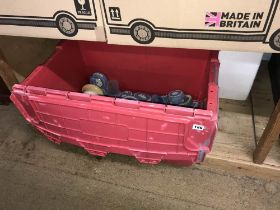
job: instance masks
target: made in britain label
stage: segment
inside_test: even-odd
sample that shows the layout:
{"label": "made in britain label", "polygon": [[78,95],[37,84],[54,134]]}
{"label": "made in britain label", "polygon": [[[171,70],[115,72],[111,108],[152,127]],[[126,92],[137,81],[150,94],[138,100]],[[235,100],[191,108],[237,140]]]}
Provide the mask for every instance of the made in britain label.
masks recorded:
{"label": "made in britain label", "polygon": [[230,28],[259,28],[261,27],[264,16],[264,12],[245,13],[225,12],[207,12],[205,18],[205,26],[208,27]]}

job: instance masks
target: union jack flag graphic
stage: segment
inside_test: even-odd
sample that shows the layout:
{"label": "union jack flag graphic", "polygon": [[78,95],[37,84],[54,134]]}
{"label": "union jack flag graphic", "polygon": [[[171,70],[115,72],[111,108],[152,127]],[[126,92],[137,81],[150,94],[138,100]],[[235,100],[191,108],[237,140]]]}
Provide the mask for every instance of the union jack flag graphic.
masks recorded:
{"label": "union jack flag graphic", "polygon": [[205,26],[210,27],[219,27],[220,25],[221,20],[222,12],[208,12],[206,13],[205,22]]}

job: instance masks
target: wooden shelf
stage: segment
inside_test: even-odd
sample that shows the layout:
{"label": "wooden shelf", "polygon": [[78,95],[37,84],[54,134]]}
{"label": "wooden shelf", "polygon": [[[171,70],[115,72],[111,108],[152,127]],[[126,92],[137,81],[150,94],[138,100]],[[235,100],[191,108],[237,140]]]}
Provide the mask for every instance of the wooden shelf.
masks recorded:
{"label": "wooden shelf", "polygon": [[238,173],[245,173],[251,176],[262,176],[280,179],[280,143],[277,141],[263,165],[253,164],[253,152],[256,147],[256,143],[260,138],[266,126],[274,107],[268,72],[265,64],[263,64],[257,76],[251,93],[251,97],[246,101],[220,100],[219,129],[214,144],[212,152],[207,157],[203,166],[211,168],[218,168],[226,170],[231,170]]}

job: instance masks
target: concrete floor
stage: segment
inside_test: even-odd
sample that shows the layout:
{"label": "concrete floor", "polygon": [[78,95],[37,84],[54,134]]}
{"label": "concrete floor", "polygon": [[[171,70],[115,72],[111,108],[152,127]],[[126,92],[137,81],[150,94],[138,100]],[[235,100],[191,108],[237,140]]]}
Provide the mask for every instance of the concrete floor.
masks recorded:
{"label": "concrete floor", "polygon": [[0,209],[135,209],[280,209],[280,182],[233,175],[220,171],[205,170],[201,166],[185,167],[176,167],[171,165],[161,164],[157,166],[142,165],[132,158],[115,155],[111,155],[103,159],[98,159],[88,154],[79,148],[68,145],[56,145],[50,142],[27,123],[13,105],[6,107],[0,107],[1,116],[0,123]]}
{"label": "concrete floor", "polygon": [[[231,174],[223,171],[210,170],[198,165],[191,167],[176,167],[171,165],[161,164],[157,166],[142,165],[132,158],[118,155],[110,155],[102,160],[88,154],[79,148],[68,145],[54,145],[29,125],[11,104],[10,106],[0,106],[0,209],[228,209],[280,209],[280,181],[273,181]],[[47,48],[51,48],[51,44],[47,41],[38,41]],[[40,61],[35,59],[31,62]]]}

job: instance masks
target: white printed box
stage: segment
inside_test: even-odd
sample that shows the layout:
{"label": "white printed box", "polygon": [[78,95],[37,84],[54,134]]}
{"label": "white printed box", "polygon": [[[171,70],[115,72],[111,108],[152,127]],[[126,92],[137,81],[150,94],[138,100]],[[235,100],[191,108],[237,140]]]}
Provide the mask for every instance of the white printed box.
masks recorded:
{"label": "white printed box", "polygon": [[280,51],[280,15],[279,0],[255,0],[251,1],[237,0],[143,0],[100,0],[102,5],[107,38],[108,43],[115,44],[134,45],[182,48],[194,48],[224,50],[274,52]]}
{"label": "white printed box", "polygon": [[24,0],[1,0],[0,7],[0,34],[3,35],[28,36],[33,37],[39,37],[63,39],[72,39],[98,41],[106,41],[102,17],[100,7],[99,0]]}
{"label": "white printed box", "polygon": [[0,7],[0,34],[21,36],[42,37],[62,39],[73,39],[95,41],[103,41],[112,44],[180,48],[206,49],[221,50],[267,52],[280,52],[280,13],[279,0],[254,0],[250,1],[238,0],[136,0],[39,0],[1,0]]}

